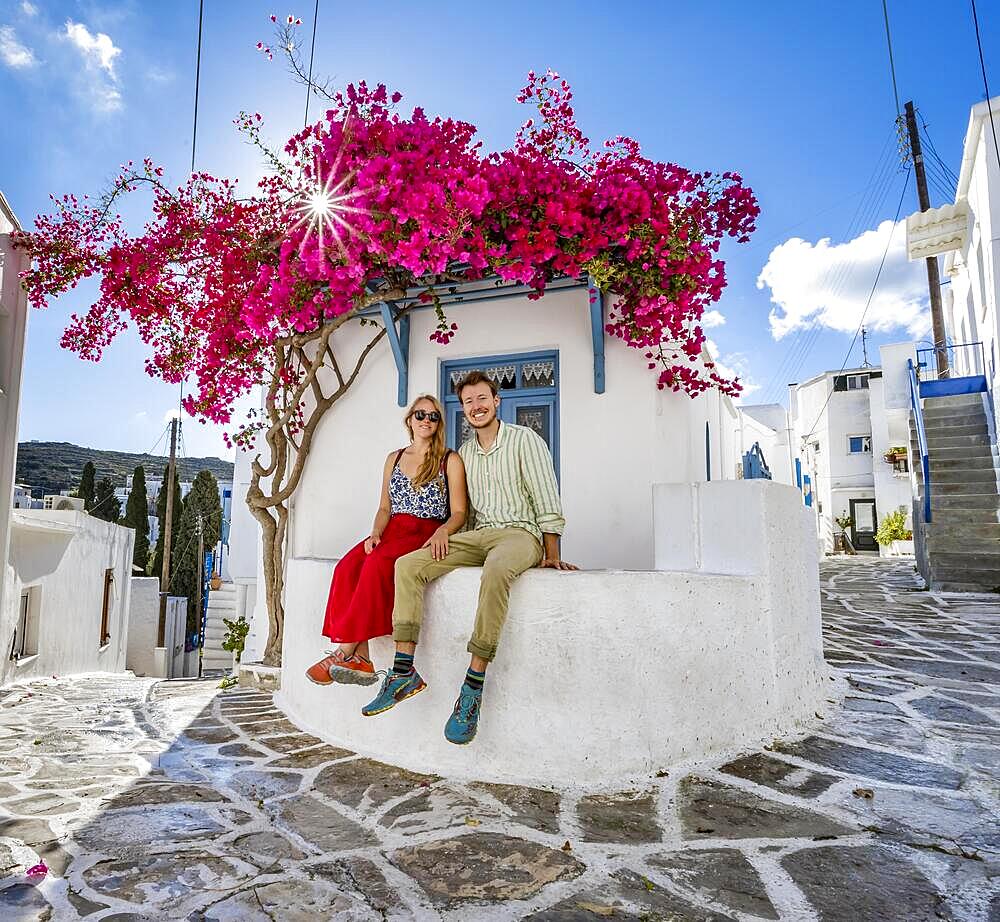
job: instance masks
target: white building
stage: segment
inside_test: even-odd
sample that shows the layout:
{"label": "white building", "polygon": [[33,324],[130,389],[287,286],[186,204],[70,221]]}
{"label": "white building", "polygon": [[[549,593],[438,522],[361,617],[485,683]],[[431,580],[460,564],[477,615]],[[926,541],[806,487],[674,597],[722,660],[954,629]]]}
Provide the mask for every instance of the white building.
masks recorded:
{"label": "white building", "polygon": [[[604,334],[600,300],[591,306],[586,286],[567,280],[533,303],[521,288],[497,292],[491,283],[467,286],[447,309],[461,328],[449,347],[428,341],[437,321],[432,311],[415,310],[396,347],[375,349],[348,397],[335,405],[316,430],[309,462],[289,512],[281,703],[302,725],[375,756],[436,771],[470,773],[472,757],[497,780],[542,781],[571,776],[583,784],[644,771],[652,764],[717,749],[806,716],[804,702],[824,705],[814,544],[803,539],[813,525],[795,489],[762,480],[741,484],[743,455],[756,443],[787,469],[787,434],[739,410],[715,390],[695,398],[659,389],[641,354]],[[514,585],[504,653],[491,668],[505,694],[489,698],[473,756],[444,742],[437,722],[413,712],[405,754],[398,746],[398,724],[357,719],[363,689],[323,698],[302,672],[324,649],[321,627],[333,565],[369,529],[379,498],[381,464],[387,453],[407,443],[401,409],[421,393],[436,394],[445,406],[451,446],[456,447],[466,429],[453,385],[470,369],[482,369],[499,384],[502,420],[532,427],[551,446],[567,521],[562,555],[589,573],[528,572]],[[460,571],[442,578],[428,593],[423,661],[439,682],[416,708],[445,713],[460,674],[478,586],[478,571]],[[589,669],[590,648],[621,651],[623,672],[657,689],[629,747],[621,747],[620,684],[601,681],[574,705],[578,723],[564,721],[568,702],[531,688],[546,672],[540,662],[574,662],[574,669]],[[250,455],[237,455],[230,572],[247,589],[247,611],[262,581],[258,527],[242,503],[250,480]],[[244,661],[260,657],[268,631],[263,593],[257,593]],[[661,682],[649,684],[647,671],[623,666],[648,657],[647,667],[670,662]],[[757,726],[746,724],[743,700],[764,701]],[[390,642],[384,638],[373,647],[380,666],[389,655]],[[614,637],[611,644],[580,644],[579,638]],[[776,517],[787,523],[787,530],[768,526]],[[577,726],[591,727],[583,746]],[[348,353],[363,341],[339,343]],[[692,699],[713,704],[692,709]]]}
{"label": "white building", "polygon": [[[911,216],[907,220],[908,251],[911,259],[943,255],[942,302],[953,377],[985,376],[987,388],[995,394],[1000,383],[1000,317],[997,306],[1000,288],[1000,168],[990,123],[990,105],[994,120],[1000,120],[1000,97],[972,106],[954,203]],[[1000,422],[994,400],[994,423]]]}
{"label": "white building", "polygon": [[44,501],[31,499],[29,488],[14,490],[19,407],[28,306],[18,275],[25,265],[22,254],[11,246],[10,233],[20,227],[4,196],[0,192],[0,686],[16,680],[82,671],[123,671],[125,664],[133,538],[132,530],[92,518],[84,512],[42,508]]}
{"label": "white building", "polygon": [[910,514],[912,491],[908,460],[908,430],[909,394],[906,385],[906,360],[916,355],[912,343],[881,347],[883,365],[823,372],[804,382],[790,386],[789,397],[793,475],[816,512],[818,536],[822,553],[833,553],[840,529],[834,520],[849,517],[853,522],[846,531],[858,551],[879,551],[874,535],[882,518],[902,507]]}
{"label": "white building", "polygon": [[14,249],[11,242],[11,233],[22,228],[4,196],[0,191],[0,605],[5,597],[5,587],[11,577],[7,562],[10,534],[10,511],[14,504],[14,492],[21,383],[28,311],[27,296],[20,284],[19,274],[26,264],[22,253]]}
{"label": "white building", "polygon": [[[449,347],[428,341],[436,322],[433,311],[417,310],[410,319],[403,391],[400,399],[400,370],[388,345],[373,354],[348,397],[332,407],[317,430],[306,471],[290,506],[287,557],[336,559],[367,533],[378,504],[381,462],[389,451],[407,443],[401,409],[421,393],[433,393],[445,404],[450,445],[455,448],[468,432],[453,387],[465,372],[479,367],[495,378],[501,391],[501,419],[535,428],[552,449],[568,525],[563,541],[564,557],[585,568],[651,569],[654,560],[651,492],[653,483],[730,480],[742,477],[742,455],[770,428],[752,419],[743,420],[733,402],[714,389],[695,399],[658,388],[640,353],[603,334],[603,323],[594,323],[585,284],[566,281],[535,302],[518,293],[497,302],[452,304],[449,308],[461,328]],[[261,577],[256,522],[243,503],[250,478],[248,455],[238,453],[234,478],[238,487],[228,570],[235,584],[249,586]],[[263,642],[254,626],[247,650]]]}
{"label": "white building", "polygon": [[121,672],[125,669],[134,531],[95,518],[81,511],[20,510],[13,512],[9,557],[11,566],[0,616],[0,684],[22,679],[91,671]]}

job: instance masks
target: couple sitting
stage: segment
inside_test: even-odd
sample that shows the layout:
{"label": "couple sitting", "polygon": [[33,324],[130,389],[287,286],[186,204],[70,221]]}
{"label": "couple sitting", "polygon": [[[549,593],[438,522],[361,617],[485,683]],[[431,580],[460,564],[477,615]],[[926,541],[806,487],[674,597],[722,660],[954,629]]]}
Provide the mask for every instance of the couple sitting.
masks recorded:
{"label": "couple sitting", "polygon": [[[322,634],[341,646],[306,672],[318,684],[344,683],[369,685],[377,681],[367,645],[370,638],[392,633],[396,643],[395,661],[376,698],[361,710],[364,716],[378,715],[427,687],[413,665],[422,617],[423,592],[427,583],[459,566],[483,567],[475,626],[467,648],[472,659],[453,712],[445,728],[446,739],[457,744],[470,743],[476,733],[486,667],[494,658],[507,611],[510,587],[517,575],[534,566],[573,571],[577,567],[560,560],[559,539],[565,526],[552,460],[545,442],[530,428],[503,423],[496,417],[500,402],[494,382],[480,371],[473,371],[463,378],[456,389],[465,417],[474,432],[456,454],[445,447],[445,421],[440,403],[428,395],[415,400],[403,421],[411,436],[411,445],[389,455],[384,466],[381,499],[371,535],[345,555],[335,568]],[[471,503],[469,529],[460,533]]]}

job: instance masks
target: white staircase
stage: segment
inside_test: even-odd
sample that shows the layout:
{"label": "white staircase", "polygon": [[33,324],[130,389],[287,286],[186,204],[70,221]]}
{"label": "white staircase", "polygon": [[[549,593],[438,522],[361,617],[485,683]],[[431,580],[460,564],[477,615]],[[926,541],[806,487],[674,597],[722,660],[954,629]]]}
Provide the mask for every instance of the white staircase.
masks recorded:
{"label": "white staircase", "polygon": [[223,583],[218,590],[210,590],[209,594],[204,645],[202,656],[202,672],[223,670],[227,672],[232,668],[232,653],[222,649],[223,638],[227,630],[223,619],[235,620],[237,616],[237,595],[235,583]]}

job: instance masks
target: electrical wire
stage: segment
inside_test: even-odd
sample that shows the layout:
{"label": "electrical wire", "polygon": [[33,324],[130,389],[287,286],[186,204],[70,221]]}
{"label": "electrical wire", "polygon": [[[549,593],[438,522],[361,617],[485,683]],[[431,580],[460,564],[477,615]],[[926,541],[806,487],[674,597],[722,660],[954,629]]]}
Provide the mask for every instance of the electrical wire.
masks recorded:
{"label": "electrical wire", "polygon": [[200,84],[200,64],[202,41],[202,30],[203,20],[204,0],[200,0],[199,7],[198,39],[197,46],[195,91],[194,100],[193,130],[192,135],[191,166],[191,171],[193,174],[195,167],[195,160],[197,135],[198,107]]}
{"label": "electrical wire", "polygon": [[891,77],[897,115],[897,120],[900,118],[901,114],[893,56],[887,5],[886,0],[882,0],[886,36]]}
{"label": "electrical wire", "polygon": [[[879,213],[891,187],[894,160],[891,154],[891,146],[896,134],[894,126],[884,143],[874,168],[845,232],[844,240],[852,240],[862,228],[867,228]],[[769,396],[775,401],[781,394],[786,380],[795,378],[823,332],[823,326],[815,319],[799,335],[785,354],[762,392],[766,400]],[[819,282],[821,288],[829,288],[834,297],[840,293],[854,270],[852,266],[845,263],[836,263],[828,268]]]}
{"label": "electrical wire", "polygon": [[[949,178],[953,184],[957,186],[959,178],[938,153],[929,132],[928,125],[921,115],[921,123],[920,127],[921,133],[932,158]],[[916,114],[920,115],[918,109]]]}
{"label": "electrical wire", "polygon": [[308,125],[308,117],[310,98],[312,91],[312,85],[313,67],[317,25],[319,0],[315,0],[310,56],[307,87],[306,90],[306,98],[304,122],[304,127]]}
{"label": "electrical wire", "polygon": [[986,102],[994,143],[994,153],[1000,166],[1000,149],[997,145],[997,137],[993,114],[985,64],[975,0],[970,0],[972,11],[978,51],[986,97]]}
{"label": "electrical wire", "polygon": [[[859,323],[838,373],[843,372],[849,362],[851,354],[859,336],[879,283],[902,208],[909,182],[910,170],[907,170],[906,176],[903,186],[893,222],[874,281]],[[816,431],[816,427],[831,399],[834,392],[832,387],[811,428],[802,438],[807,439]]]}
{"label": "electrical wire", "polygon": [[[787,370],[803,351],[811,347],[805,345],[812,329],[811,325],[807,330],[799,332],[790,346],[786,351],[763,391],[765,399],[773,394],[777,396],[781,392],[783,378],[789,377]],[[867,203],[878,178],[884,170],[887,152],[895,132],[891,132],[883,146],[871,176],[862,191],[861,198],[853,214],[847,229],[848,240],[861,212],[867,209]],[[831,266],[824,275],[821,285],[826,283],[834,270]]]}

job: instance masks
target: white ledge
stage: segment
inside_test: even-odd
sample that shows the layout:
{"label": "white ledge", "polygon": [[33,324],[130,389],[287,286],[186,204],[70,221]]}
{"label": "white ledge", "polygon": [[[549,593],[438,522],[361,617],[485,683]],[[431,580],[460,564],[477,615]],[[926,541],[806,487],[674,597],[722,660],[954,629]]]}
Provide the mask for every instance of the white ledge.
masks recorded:
{"label": "white ledge", "polygon": [[[376,695],[379,686],[316,686],[303,673],[330,646],[320,634],[334,560],[297,558],[288,562],[282,678],[277,700],[295,722],[331,742],[376,759],[420,771],[510,783],[599,787],[639,780],[675,763],[754,746],[796,729],[826,707],[826,671],[822,660],[815,542],[811,521],[794,489],[764,482],[733,482],[721,484],[659,485],[655,492],[656,519],[674,532],[657,557],[673,567],[684,535],[693,549],[690,568],[652,571],[529,571],[516,581],[497,657],[488,670],[479,735],[469,747],[452,746],[442,734],[468,664],[466,645],[473,624],[480,569],[460,569],[433,583],[426,592],[424,625],[415,662],[429,689],[384,714],[364,719],[359,709]],[[391,666],[392,640],[382,637],[371,644],[377,668]]]}

